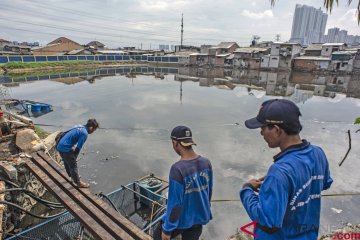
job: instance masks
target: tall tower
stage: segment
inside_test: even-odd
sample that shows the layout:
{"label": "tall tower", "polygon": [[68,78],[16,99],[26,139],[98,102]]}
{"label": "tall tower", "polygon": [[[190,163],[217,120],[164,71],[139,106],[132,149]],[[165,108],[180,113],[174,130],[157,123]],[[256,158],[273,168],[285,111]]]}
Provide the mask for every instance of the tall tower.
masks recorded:
{"label": "tall tower", "polygon": [[325,31],[327,19],[327,14],[321,11],[321,9],[317,9],[313,7],[304,5],[296,4],[295,11],[293,19],[292,29],[290,42],[295,42],[299,43],[303,45],[307,45],[313,43],[318,43],[322,41]]}
{"label": "tall tower", "polygon": [[183,43],[183,31],[184,33],[183,26],[183,13],[182,13],[181,28],[181,38],[180,51],[182,49]]}

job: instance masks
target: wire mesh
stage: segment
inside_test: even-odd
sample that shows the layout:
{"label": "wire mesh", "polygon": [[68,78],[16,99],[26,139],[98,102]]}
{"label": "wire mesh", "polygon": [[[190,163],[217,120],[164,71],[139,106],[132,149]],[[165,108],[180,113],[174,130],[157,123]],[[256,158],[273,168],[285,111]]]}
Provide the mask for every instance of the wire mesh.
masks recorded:
{"label": "wire mesh", "polygon": [[[119,212],[137,226],[141,229],[146,229],[149,234],[149,229],[153,229],[158,222],[156,220],[162,215],[165,210],[167,199],[163,196],[144,188],[135,182],[134,182],[107,195],[107,198],[102,198],[102,200],[111,206],[114,205]],[[67,240],[80,239],[81,234],[83,240],[91,240],[95,239],[87,229],[83,229],[83,235],[82,232],[82,225],[77,219],[68,212],[60,216],[42,223],[36,226],[6,239],[11,240],[37,239],[40,240]]]}

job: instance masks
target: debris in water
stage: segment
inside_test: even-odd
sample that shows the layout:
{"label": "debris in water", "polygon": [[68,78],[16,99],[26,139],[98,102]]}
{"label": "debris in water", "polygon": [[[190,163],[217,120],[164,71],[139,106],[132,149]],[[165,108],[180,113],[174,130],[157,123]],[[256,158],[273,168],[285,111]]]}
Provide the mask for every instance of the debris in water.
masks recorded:
{"label": "debris in water", "polygon": [[344,210],[333,208],[331,208],[332,211],[338,214],[339,214]]}

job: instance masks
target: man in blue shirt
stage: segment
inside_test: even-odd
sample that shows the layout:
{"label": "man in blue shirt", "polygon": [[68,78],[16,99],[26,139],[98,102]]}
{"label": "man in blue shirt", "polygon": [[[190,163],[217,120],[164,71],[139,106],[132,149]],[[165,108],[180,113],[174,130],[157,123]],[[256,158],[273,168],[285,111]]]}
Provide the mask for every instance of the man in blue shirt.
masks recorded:
{"label": "man in blue shirt", "polygon": [[202,226],[208,223],[212,218],[210,206],[212,191],[213,180],[212,167],[210,161],[206,158],[196,154],[191,145],[196,145],[192,138],[192,132],[188,127],[182,126],[178,126],[173,129],[171,135],[172,143],[174,151],[181,157],[179,161],[172,165],[169,177],[169,187],[167,208],[162,220],[162,224],[154,230],[154,240],[169,240],[181,234],[183,240],[198,240],[202,232]]}
{"label": "man in blue shirt", "polygon": [[95,119],[89,119],[86,125],[75,125],[72,129],[68,130],[65,134],[59,141],[56,147],[64,163],[65,169],[68,175],[74,182],[78,187],[82,188],[86,188],[90,186],[90,184],[85,182],[80,181],[77,164],[76,160],[87,138],[88,134],[92,134],[99,126],[99,125]]}
{"label": "man in blue shirt", "polygon": [[320,219],[321,199],[321,191],[328,189],[331,185],[333,181],[330,176],[329,165],[325,154],[321,148],[313,145],[305,140],[301,140],[299,134],[302,129],[299,119],[301,115],[299,108],[292,101],[281,99],[276,99],[263,102],[257,117],[250,119],[245,122],[246,127],[252,129],[261,128],[261,134],[270,148],[280,148],[281,152],[274,157],[274,162],[268,171],[267,175],[260,179],[252,179],[245,184],[240,192],[241,201],[252,221],[256,221],[255,239],[278,240],[282,239],[317,240]]}

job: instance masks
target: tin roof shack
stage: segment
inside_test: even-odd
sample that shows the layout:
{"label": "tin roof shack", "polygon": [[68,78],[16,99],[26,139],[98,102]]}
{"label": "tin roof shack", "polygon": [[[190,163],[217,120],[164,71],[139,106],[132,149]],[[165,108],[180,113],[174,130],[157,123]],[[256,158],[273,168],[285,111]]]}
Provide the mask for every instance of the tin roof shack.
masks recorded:
{"label": "tin roof shack", "polygon": [[290,70],[292,67],[294,57],[295,58],[299,56],[302,49],[301,45],[297,43],[284,43],[280,45],[279,57],[280,55],[279,64],[279,68],[282,69]]}
{"label": "tin roof shack", "polygon": [[188,45],[184,45],[180,46],[181,45],[176,45],[175,48],[175,52],[176,54],[180,52],[188,52],[199,53],[200,51],[200,47],[192,46]]}
{"label": "tin roof shack", "polygon": [[270,55],[265,55],[261,58],[261,62],[260,67],[264,69],[277,69],[290,70],[292,66],[292,61],[295,57],[300,56],[300,55],[302,48],[300,44],[296,43],[292,43],[274,42],[271,46]]}
{"label": "tin roof shack", "polygon": [[89,49],[80,49],[78,50],[73,50],[66,53],[64,54],[67,55],[92,55],[96,53],[94,52]]}
{"label": "tin roof shack", "polygon": [[351,73],[353,70],[353,68],[355,57],[357,53],[357,51],[355,50],[348,50],[344,51],[341,51],[333,52],[331,56],[331,63],[330,70],[335,71],[340,71],[348,73]]}
{"label": "tin roof shack", "polygon": [[346,44],[344,43],[326,43],[322,45],[321,56],[326,57],[331,57],[332,53],[338,51],[342,51],[346,49]]}
{"label": "tin roof shack", "polygon": [[221,43],[217,45],[210,48],[209,49],[209,54],[214,55],[225,54],[229,54],[234,52],[240,46],[235,42],[221,42]]}
{"label": "tin roof shack", "polygon": [[98,41],[92,41],[85,45],[86,48],[90,48],[89,47],[93,48],[97,50],[104,50],[104,49],[106,46],[102,43]]}
{"label": "tin roof shack", "polygon": [[261,59],[264,55],[268,55],[270,52],[270,48],[245,47],[247,48],[237,48],[234,52],[234,59],[233,61],[234,67],[240,68],[253,69],[260,69],[261,63]]}
{"label": "tin roof shack", "polygon": [[302,56],[295,58],[293,61],[293,68],[294,70],[311,72],[312,71],[324,71],[329,70],[330,62],[331,62],[331,58],[327,57],[315,56]]}
{"label": "tin roof shack", "polygon": [[227,68],[233,68],[234,66],[234,54],[230,54],[229,56],[225,58],[224,63],[224,67]]}
{"label": "tin roof shack", "polygon": [[304,55],[307,56],[321,56],[322,48],[323,44],[311,44],[306,48],[304,49],[305,53]]}
{"label": "tin roof shack", "polygon": [[3,47],[3,51],[0,52],[1,54],[14,55],[32,55],[31,49],[32,48],[28,46],[14,45],[6,45]]}
{"label": "tin roof shack", "polygon": [[353,67],[353,71],[356,72],[360,72],[360,47],[358,50],[357,48],[357,53],[356,53],[354,62]]}
{"label": "tin roof shack", "polygon": [[0,39],[0,51],[3,50],[4,46],[9,45],[11,45],[13,43],[4,39]]}
{"label": "tin roof shack", "polygon": [[229,57],[230,57],[231,54],[230,53],[227,53],[223,54],[219,54],[215,56],[214,66],[217,67],[224,67],[225,65],[225,60]]}
{"label": "tin roof shack", "polygon": [[64,54],[70,51],[75,50],[83,49],[83,46],[82,46],[76,42],[64,37],[60,37],[51,42],[47,45],[44,47],[36,47],[32,49],[34,55],[55,55]]}
{"label": "tin roof shack", "polygon": [[209,65],[209,55],[205,53],[206,54],[198,53],[193,53],[189,55],[190,59],[190,65],[193,66],[200,66],[198,67]]}
{"label": "tin roof shack", "polygon": [[212,45],[201,45],[200,48],[200,53],[208,53],[209,49],[214,46]]}

